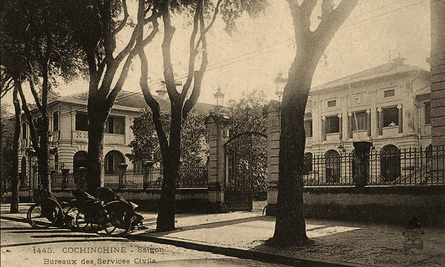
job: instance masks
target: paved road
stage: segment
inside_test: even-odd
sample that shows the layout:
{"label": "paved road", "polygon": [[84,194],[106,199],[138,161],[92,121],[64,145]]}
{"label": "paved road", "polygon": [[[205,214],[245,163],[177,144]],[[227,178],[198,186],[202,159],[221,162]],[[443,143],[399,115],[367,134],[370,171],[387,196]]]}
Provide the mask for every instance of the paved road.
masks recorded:
{"label": "paved road", "polygon": [[251,260],[242,259],[176,247],[175,246],[139,241],[130,241],[124,238],[109,237],[92,234],[73,232],[63,229],[52,228],[48,229],[33,229],[28,224],[4,219],[0,219],[1,227],[1,266],[15,267],[40,266],[140,266],[148,265],[159,266],[267,266],[277,267],[285,265],[267,263]]}

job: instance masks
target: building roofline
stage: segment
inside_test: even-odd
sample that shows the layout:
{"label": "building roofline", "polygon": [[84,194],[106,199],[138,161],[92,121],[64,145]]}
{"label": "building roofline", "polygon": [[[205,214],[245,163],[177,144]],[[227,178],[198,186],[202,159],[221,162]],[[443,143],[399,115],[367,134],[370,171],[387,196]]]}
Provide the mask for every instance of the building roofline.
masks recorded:
{"label": "building roofline", "polygon": [[358,83],[369,82],[386,77],[389,78],[398,75],[408,75],[411,73],[427,74],[429,77],[429,71],[417,66],[404,64],[398,64],[390,62],[373,68],[369,69],[350,75],[325,83],[311,88],[311,92],[315,93],[322,92],[326,90],[339,89],[346,86],[358,84]]}

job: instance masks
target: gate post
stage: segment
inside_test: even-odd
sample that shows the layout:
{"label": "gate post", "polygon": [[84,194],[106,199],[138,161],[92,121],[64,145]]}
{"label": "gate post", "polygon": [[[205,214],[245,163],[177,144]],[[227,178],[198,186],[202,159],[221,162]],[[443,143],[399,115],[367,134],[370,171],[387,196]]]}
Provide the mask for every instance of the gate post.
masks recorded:
{"label": "gate post", "polygon": [[272,100],[263,110],[263,116],[267,117],[268,132],[267,135],[267,163],[268,168],[267,185],[267,204],[266,215],[270,215],[274,216],[276,213],[276,208],[278,192],[279,167],[280,135],[281,126],[280,109],[280,102]]}
{"label": "gate post", "polygon": [[225,151],[224,146],[229,137],[229,132],[228,125],[230,121],[230,117],[223,114],[218,114],[211,112],[209,116],[206,117],[205,122],[209,136],[209,145],[208,176],[208,199],[212,205],[215,212],[227,212],[227,208],[224,203],[224,190],[226,174],[225,173]]}

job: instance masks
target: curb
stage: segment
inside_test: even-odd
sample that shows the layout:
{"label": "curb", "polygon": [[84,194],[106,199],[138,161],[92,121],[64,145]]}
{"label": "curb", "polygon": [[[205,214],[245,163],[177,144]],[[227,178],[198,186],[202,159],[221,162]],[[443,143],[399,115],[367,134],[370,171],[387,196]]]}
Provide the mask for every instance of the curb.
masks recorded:
{"label": "curb", "polygon": [[268,253],[241,249],[223,246],[218,246],[200,242],[192,241],[184,241],[173,238],[149,236],[140,234],[136,235],[128,235],[127,238],[131,240],[145,241],[176,246],[194,250],[210,252],[216,254],[220,254],[239,258],[256,260],[264,262],[289,265],[291,266],[312,267],[316,266],[319,267],[334,267],[355,266],[353,265],[345,265],[334,263],[315,261],[305,259],[301,259]]}
{"label": "curb", "polygon": [[[241,249],[224,246],[218,246],[196,241],[184,241],[173,238],[163,237],[149,236],[145,234],[138,234],[132,235],[130,234],[125,237],[130,240],[146,241],[150,242],[170,245],[201,251],[211,252],[211,253],[234,257],[245,259],[250,259],[264,262],[288,265],[292,266],[311,267],[317,266],[318,267],[335,267],[354,266],[352,265],[345,265],[334,263],[325,262],[294,258],[280,255],[262,252]],[[0,216],[0,219],[3,219],[27,223],[26,219],[6,216]]]}

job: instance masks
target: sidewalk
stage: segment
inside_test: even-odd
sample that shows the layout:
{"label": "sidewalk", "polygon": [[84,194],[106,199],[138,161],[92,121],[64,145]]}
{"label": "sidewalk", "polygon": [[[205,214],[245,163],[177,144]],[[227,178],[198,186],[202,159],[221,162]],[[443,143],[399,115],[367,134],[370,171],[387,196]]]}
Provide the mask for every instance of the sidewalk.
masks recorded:
{"label": "sidewalk", "polygon": [[[272,248],[264,245],[264,241],[273,236],[275,223],[275,218],[270,216],[262,216],[260,212],[236,212],[221,214],[178,214],[176,224],[177,230],[165,233],[155,233],[157,213],[139,212],[145,217],[144,224],[149,229],[133,232],[128,238],[168,244],[233,256],[287,264],[299,266],[445,266],[445,229],[433,228],[423,228],[425,233],[422,238],[424,243],[423,250],[404,252],[404,246],[405,237],[403,236],[404,226],[381,225],[336,221],[306,219],[308,237],[316,242],[309,247],[301,248],[296,247],[280,248]],[[19,220],[26,217],[27,205],[20,205],[20,214],[9,214],[9,205],[2,204],[2,210],[1,217]]]}

